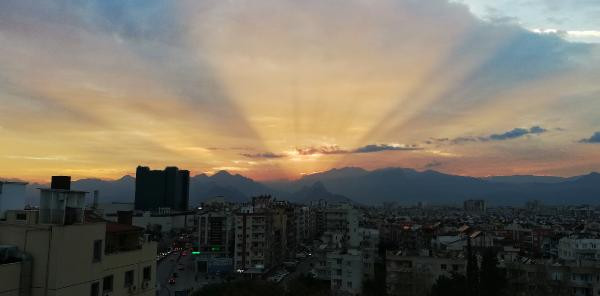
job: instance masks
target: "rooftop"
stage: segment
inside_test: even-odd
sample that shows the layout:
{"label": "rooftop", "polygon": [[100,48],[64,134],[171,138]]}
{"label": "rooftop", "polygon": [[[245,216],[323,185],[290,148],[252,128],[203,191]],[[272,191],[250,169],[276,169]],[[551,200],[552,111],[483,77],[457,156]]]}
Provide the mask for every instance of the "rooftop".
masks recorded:
{"label": "rooftop", "polygon": [[65,192],[65,193],[69,192],[74,193],[85,193],[83,194],[89,193],[88,191],[70,190],[65,189],[61,189],[43,188],[37,188],[38,190],[43,191],[61,192]]}

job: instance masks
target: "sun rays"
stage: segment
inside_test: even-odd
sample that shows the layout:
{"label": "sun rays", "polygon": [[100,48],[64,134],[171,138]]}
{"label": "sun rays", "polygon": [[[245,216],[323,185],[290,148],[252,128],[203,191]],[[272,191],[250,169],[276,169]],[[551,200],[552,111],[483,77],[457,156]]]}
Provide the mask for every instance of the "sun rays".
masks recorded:
{"label": "sun rays", "polygon": [[[196,173],[217,171],[225,168],[259,179],[294,178],[306,173],[347,165],[367,167],[404,166],[422,169],[431,168],[462,174],[487,175],[505,172],[574,174],[599,168],[600,162],[582,162],[581,158],[598,156],[594,147],[577,142],[598,130],[593,110],[600,110],[598,75],[598,46],[569,43],[552,34],[537,34],[512,24],[485,22],[473,16],[465,6],[444,1],[313,1],[183,1],[169,4],[159,1],[147,1],[140,10],[135,4],[90,1],[65,12],[60,0],[32,6],[25,1],[6,1],[0,9],[18,11],[22,15],[5,15],[0,25],[0,138],[0,175],[35,180],[57,169],[79,177],[115,178],[130,172],[138,163],[154,166],[179,165]],[[539,136],[515,139],[508,143],[484,141],[457,142],[432,140],[481,136],[540,125],[550,131]],[[586,106],[567,105],[570,97]]]}

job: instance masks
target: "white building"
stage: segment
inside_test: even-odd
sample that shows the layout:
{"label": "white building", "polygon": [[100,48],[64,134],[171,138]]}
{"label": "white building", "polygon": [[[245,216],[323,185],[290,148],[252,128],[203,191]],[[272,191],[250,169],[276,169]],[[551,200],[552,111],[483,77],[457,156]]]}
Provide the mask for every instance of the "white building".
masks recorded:
{"label": "white building", "polygon": [[25,188],[28,183],[22,182],[14,182],[0,181],[0,220],[5,219],[5,215],[6,211],[11,210],[20,210],[24,209],[25,205]]}
{"label": "white building", "polygon": [[344,293],[352,295],[358,295],[362,292],[363,274],[363,269],[364,265],[363,260],[363,255],[362,251],[355,249],[351,249],[344,252],[345,251],[332,252],[327,255],[328,263],[330,269],[331,289],[334,294],[340,294]]}
{"label": "white building", "polygon": [[560,259],[567,260],[600,260],[600,239],[581,235],[577,236],[565,237],[559,240],[558,251],[558,255]]}
{"label": "white building", "polygon": [[325,232],[338,232],[343,234],[345,242],[347,242],[350,247],[358,247],[361,241],[361,237],[359,233],[359,213],[352,205],[345,203],[339,204],[330,204],[325,211]]}

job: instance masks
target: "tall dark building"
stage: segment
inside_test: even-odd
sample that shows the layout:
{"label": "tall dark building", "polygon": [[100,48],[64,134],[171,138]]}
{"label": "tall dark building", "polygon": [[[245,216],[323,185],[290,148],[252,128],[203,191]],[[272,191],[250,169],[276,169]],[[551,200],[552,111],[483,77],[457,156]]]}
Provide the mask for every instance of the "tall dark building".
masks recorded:
{"label": "tall dark building", "polygon": [[163,170],[151,170],[148,167],[138,166],[136,172],[135,210],[155,210],[159,208],[170,208],[177,211],[184,211],[188,209],[189,199],[189,171],[185,170],[180,170],[176,167],[168,167]]}

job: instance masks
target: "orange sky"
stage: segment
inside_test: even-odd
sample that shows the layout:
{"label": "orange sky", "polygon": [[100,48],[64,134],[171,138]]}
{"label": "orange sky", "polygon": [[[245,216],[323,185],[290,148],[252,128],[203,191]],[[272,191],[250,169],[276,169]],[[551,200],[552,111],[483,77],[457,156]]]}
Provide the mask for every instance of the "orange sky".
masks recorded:
{"label": "orange sky", "polygon": [[259,179],[297,178],[302,175],[348,165],[371,169],[393,166],[438,170],[448,173],[477,176],[514,174],[577,175],[600,169],[600,144],[593,143],[592,135],[600,129],[600,56],[599,45],[569,42],[552,33],[535,33],[515,25],[477,19],[465,5],[440,1],[285,1],[265,0],[145,2],[93,1],[72,5],[67,10],[59,0],[41,3],[26,1],[2,1],[0,12],[0,177],[47,181],[50,175],[65,174],[80,177],[116,178],[133,172],[138,164],[159,168],[172,164],[196,173],[228,170]]}

